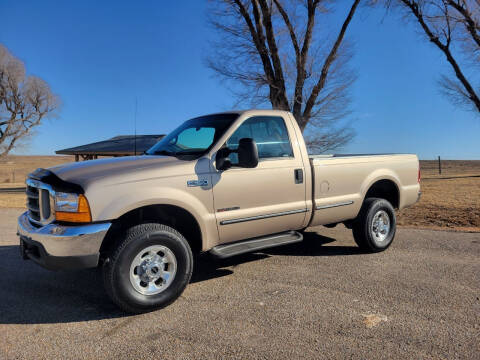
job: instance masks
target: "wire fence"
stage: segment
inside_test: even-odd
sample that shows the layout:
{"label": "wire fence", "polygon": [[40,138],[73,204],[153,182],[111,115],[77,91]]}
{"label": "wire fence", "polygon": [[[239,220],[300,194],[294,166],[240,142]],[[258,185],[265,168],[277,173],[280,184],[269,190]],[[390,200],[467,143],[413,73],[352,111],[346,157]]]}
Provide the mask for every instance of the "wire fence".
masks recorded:
{"label": "wire fence", "polygon": [[466,175],[480,175],[480,160],[443,160],[439,157],[434,160],[420,160],[420,166],[423,178],[425,175],[429,176]]}

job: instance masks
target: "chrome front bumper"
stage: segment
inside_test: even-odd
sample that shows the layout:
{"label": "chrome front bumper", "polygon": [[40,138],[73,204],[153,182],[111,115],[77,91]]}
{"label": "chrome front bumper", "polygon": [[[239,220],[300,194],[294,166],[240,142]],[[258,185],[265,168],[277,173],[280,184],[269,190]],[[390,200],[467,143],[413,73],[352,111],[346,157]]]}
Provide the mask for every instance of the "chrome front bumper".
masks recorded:
{"label": "chrome front bumper", "polygon": [[100,247],[105,236],[112,223],[99,223],[71,226],[60,225],[52,223],[41,227],[37,227],[31,224],[25,211],[18,219],[18,234],[20,238],[22,251],[22,255],[35,261],[44,267],[57,269],[70,268],[93,267],[98,263]]}

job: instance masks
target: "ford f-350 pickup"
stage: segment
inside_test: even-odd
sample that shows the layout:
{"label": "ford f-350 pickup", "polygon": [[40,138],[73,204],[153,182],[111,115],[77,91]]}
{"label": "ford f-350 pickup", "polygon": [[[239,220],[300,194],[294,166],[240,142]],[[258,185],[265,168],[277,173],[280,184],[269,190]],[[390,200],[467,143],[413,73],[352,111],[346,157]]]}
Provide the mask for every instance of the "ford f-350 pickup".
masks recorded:
{"label": "ford f-350 pickup", "polygon": [[249,110],[201,116],[187,121],[151,148],[144,155],[73,163],[34,171],[27,179],[27,211],[18,218],[18,231],[22,256],[50,269],[75,269],[101,266],[107,293],[116,304],[128,312],[144,312],[165,306],[177,299],[190,281],[195,253],[207,252],[220,258],[301,241],[303,230],[310,226],[343,224],[352,229],[355,242],[366,251],[383,251],[392,243],[396,228],[395,209],[402,209],[415,203],[420,195],[420,175],[418,158],[414,155],[309,155],[301,131],[291,113],[277,110]]}

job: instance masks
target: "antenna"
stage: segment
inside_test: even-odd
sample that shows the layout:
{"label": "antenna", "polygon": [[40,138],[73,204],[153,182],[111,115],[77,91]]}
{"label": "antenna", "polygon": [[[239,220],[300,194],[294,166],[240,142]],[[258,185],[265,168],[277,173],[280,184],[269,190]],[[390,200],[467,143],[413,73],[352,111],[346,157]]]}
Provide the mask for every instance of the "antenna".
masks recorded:
{"label": "antenna", "polygon": [[137,97],[135,97],[135,103],[134,120],[134,156],[138,155],[137,154],[136,138],[137,134],[137,106],[138,104]]}

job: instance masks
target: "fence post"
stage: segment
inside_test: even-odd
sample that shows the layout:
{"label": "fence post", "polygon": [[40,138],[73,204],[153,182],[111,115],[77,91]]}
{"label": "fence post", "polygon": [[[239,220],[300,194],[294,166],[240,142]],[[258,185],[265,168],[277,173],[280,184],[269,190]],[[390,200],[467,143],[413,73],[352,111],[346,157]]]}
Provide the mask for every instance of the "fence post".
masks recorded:
{"label": "fence post", "polygon": [[438,170],[440,175],[442,174],[441,161],[441,159],[439,155],[438,158]]}

